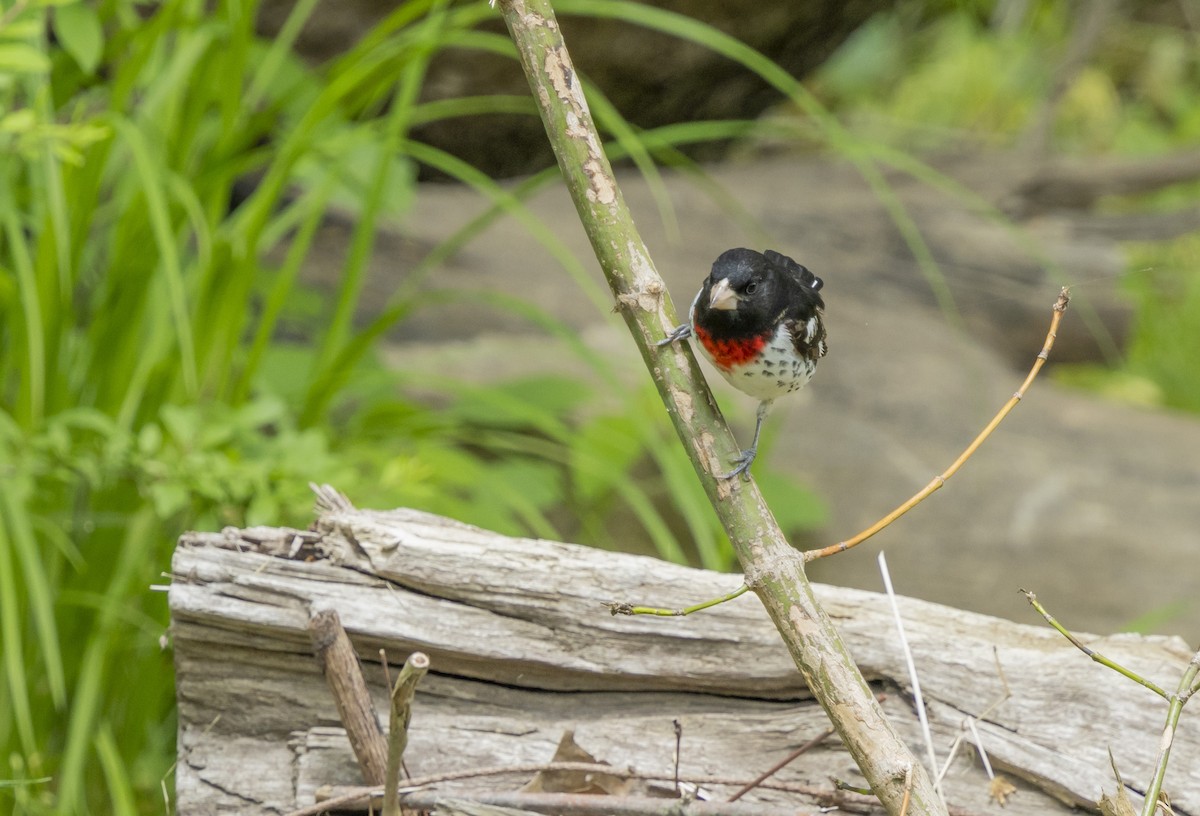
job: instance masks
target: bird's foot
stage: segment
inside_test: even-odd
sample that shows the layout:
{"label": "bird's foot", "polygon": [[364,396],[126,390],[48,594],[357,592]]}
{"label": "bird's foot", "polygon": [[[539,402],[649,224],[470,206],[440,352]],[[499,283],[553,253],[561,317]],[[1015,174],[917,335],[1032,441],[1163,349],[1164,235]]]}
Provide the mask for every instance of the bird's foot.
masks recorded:
{"label": "bird's foot", "polygon": [[687,338],[692,334],[692,328],[690,323],[684,323],[674,329],[662,340],[655,343],[656,347],[662,347]]}
{"label": "bird's foot", "polygon": [[717,475],[716,478],[721,479],[731,479],[741,475],[744,480],[749,480],[749,469],[756,457],[757,453],[756,446],[743,451],[731,460],[736,465],[733,470],[726,473]]}

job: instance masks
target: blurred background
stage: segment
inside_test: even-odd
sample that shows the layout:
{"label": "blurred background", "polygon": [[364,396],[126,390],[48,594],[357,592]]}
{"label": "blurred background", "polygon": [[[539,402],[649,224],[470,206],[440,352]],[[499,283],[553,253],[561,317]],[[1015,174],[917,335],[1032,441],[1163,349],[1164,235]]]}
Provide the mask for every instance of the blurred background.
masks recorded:
{"label": "blurred background", "polygon": [[[3,0],[0,24],[0,700],[0,810],[22,813],[171,813],[175,732],[173,672],[165,596],[174,541],[183,530],[257,524],[306,526],[312,516],[309,481],[333,484],[361,507],[415,506],[499,531],[651,554],[727,572],[737,565],[612,304],[563,189],[499,15],[486,2]],[[1030,588],[1071,629],[1174,633],[1196,643],[1200,465],[1200,3],[1190,0],[656,2],[565,0],[555,5],[590,104],[655,259],[682,310],[721,250],[740,245],[789,253],[824,277],[831,352],[805,393],[776,407],[754,475],[799,548],[845,539],[900,503],[946,467],[1019,384],[1041,345],[1060,285],[1075,294],[1048,372],[986,446],[946,488],[867,547],[812,567],[817,580],[879,589],[873,554],[885,547],[899,592],[1036,624],[1017,588]],[[749,439],[755,404],[712,379],[739,440]]]}

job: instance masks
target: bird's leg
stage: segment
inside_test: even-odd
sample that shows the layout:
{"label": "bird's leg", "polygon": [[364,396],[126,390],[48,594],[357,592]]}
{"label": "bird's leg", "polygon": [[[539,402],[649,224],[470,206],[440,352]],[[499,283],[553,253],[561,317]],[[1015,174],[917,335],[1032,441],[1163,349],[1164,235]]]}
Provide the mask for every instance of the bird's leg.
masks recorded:
{"label": "bird's leg", "polygon": [[716,476],[720,479],[729,479],[741,475],[745,478],[749,479],[748,470],[755,459],[757,454],[757,448],[761,431],[763,424],[773,405],[774,400],[768,399],[760,402],[757,411],[756,425],[751,446],[732,460],[737,465],[732,471]]}
{"label": "bird's leg", "polygon": [[674,329],[662,340],[655,343],[656,347],[662,347],[687,338],[691,336],[692,332],[692,327],[690,323],[686,323],[678,326]]}

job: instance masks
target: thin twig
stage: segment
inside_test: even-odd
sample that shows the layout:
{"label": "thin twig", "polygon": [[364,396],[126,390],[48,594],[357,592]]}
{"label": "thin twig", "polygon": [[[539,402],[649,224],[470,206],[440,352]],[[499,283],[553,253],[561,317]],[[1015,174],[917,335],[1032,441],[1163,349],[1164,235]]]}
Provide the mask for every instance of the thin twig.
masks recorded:
{"label": "thin twig", "polygon": [[912,765],[906,770],[905,779],[905,786],[904,788],[905,794],[902,802],[899,816],[907,816],[908,807],[910,802],[913,775],[912,772]]}
{"label": "thin twig", "polygon": [[[878,562],[886,593],[892,609],[900,646],[904,655],[915,702],[915,705],[925,744],[931,773],[936,774],[938,767],[926,708],[912,652],[908,644],[898,604],[887,565],[885,553],[881,551],[878,555]],[[911,767],[906,773],[906,792],[911,786]],[[939,782],[936,778],[933,784],[938,795],[944,797]],[[902,811],[907,809],[908,798],[906,794]]]}
{"label": "thin twig", "polygon": [[1054,618],[1037,599],[1033,592],[1021,589],[1020,592],[1025,595],[1031,604],[1040,615],[1073,645],[1094,661],[1111,669],[1152,691],[1165,699],[1169,700],[1173,697],[1154,683],[1115,662],[1085,645]]}
{"label": "thin twig", "polygon": [[310,614],[308,628],[315,653],[321,667],[364,780],[369,785],[381,784],[385,781],[388,758],[388,749],[354,648],[335,609],[314,609]]}
{"label": "thin twig", "polygon": [[685,801],[644,796],[609,796],[548,792],[506,792],[479,794],[440,793],[433,791],[424,791],[404,796],[406,807],[423,811],[432,810],[457,799],[525,812],[547,813],[556,816],[796,816],[796,807],[779,804],[712,802],[695,799]]}
{"label": "thin twig", "polygon": [[[441,783],[493,776],[555,772],[602,773],[631,779],[669,780],[675,777],[673,773],[643,772],[600,763],[570,762],[548,762],[486,767],[444,772],[410,779],[399,791],[407,793]],[[329,810],[352,809],[365,800],[383,796],[383,786],[361,787],[331,788],[336,794],[326,796],[315,804],[290,812],[286,816],[316,816]],[[759,783],[759,787],[817,797],[827,797],[830,793],[829,788],[797,783],[768,781]],[[745,779],[714,776],[680,777],[680,782],[694,785],[731,786],[743,787],[748,784]]]}
{"label": "thin twig", "polygon": [[817,746],[835,733],[834,729],[830,728],[805,743],[769,769],[734,793],[727,801],[733,803],[752,790],[760,786],[768,779],[793,761]]}
{"label": "thin twig", "polygon": [[384,788],[383,816],[401,816],[398,795],[399,779],[403,755],[408,739],[408,729],[416,687],[429,669],[430,662],[428,656],[421,652],[413,652],[405,662],[391,691],[391,697],[386,778]]}
{"label": "thin twig", "polygon": [[381,664],[381,668],[384,676],[385,686],[390,689],[393,687],[389,664],[387,656],[386,649],[380,647],[379,653]]}
{"label": "thin twig", "polygon": [[674,777],[673,782],[676,796],[679,796],[681,791],[680,784],[679,771],[681,758],[682,726],[677,719],[672,721],[675,738],[675,745],[673,757],[673,773]]}
{"label": "thin twig", "polygon": [[976,725],[976,720],[973,718],[967,718],[967,725],[975,745],[979,753],[982,765],[989,780],[994,780],[995,776],[988,756],[983,747],[981,738]]}
{"label": "thin twig", "polygon": [[1025,380],[1000,410],[954,462],[941,474],[932,480],[912,497],[869,527],[851,538],[820,549],[806,551],[803,556],[806,562],[843,552],[869,539],[915,507],[944,485],[980,447],[1021,400],[1047,360],[1056,339],[1058,326],[1069,303],[1069,288],[1063,287],[1054,305],[1050,326],[1044,344]]}
{"label": "thin twig", "polygon": [[[656,798],[644,805],[640,799],[584,794],[567,802],[557,794],[541,794],[541,799],[526,799],[520,804],[509,800],[514,808],[538,811],[534,805],[541,804],[551,813],[572,813],[581,816],[595,816],[623,811],[629,816],[677,816],[682,803],[678,800]],[[873,814],[879,811],[879,800],[867,790],[845,786],[835,788],[775,782],[762,786],[778,791],[810,797],[822,806],[822,811],[833,810],[852,813]],[[285,816],[318,816],[332,810],[368,810],[383,791],[378,788],[335,788],[338,794],[317,804],[290,812]],[[767,813],[758,805],[743,803],[712,803],[700,801],[699,805],[713,810],[701,815],[756,816]],[[612,772],[611,766],[582,763],[552,763],[538,766],[514,766],[497,770],[515,772],[521,769],[569,770],[589,768]],[[515,794],[493,793],[480,794],[453,792],[439,795],[437,800],[449,804],[454,799],[499,804],[499,798]],[[423,795],[405,787],[404,805],[421,809],[434,803],[424,797],[437,795],[432,792]],[[690,784],[713,785],[741,785],[740,781],[716,777],[702,777],[684,780]],[[948,816],[981,816],[978,812],[951,805]],[[666,774],[626,774],[632,778],[667,779]],[[795,815],[797,811],[793,805],[784,812]],[[622,808],[622,801],[629,801],[631,808]]]}
{"label": "thin twig", "polygon": [[674,609],[657,607],[637,606],[620,602],[609,602],[604,604],[610,611],[612,615],[685,616],[735,599],[746,593],[749,589],[748,585],[742,584],[739,588],[725,595],[687,607]]}

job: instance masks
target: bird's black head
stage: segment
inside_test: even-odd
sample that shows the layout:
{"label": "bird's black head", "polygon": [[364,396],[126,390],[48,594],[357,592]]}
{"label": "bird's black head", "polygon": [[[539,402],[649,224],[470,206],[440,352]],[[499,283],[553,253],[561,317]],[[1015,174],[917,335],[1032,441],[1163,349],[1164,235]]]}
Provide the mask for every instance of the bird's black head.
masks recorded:
{"label": "bird's black head", "polygon": [[818,292],[823,283],[813,273],[790,258],[770,250],[764,253],[745,248],[735,248],[722,253],[715,261],[696,305],[697,311],[703,313],[707,321],[717,330],[744,331],[769,326],[789,312],[810,313],[823,308],[823,301]]}

